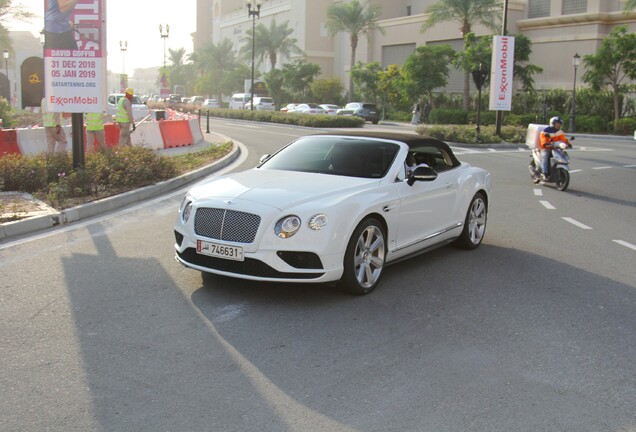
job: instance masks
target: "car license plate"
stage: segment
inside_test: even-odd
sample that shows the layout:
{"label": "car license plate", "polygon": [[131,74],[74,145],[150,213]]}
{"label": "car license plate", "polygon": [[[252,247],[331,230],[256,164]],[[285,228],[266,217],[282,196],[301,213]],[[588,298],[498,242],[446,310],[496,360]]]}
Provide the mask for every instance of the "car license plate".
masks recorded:
{"label": "car license plate", "polygon": [[220,258],[240,261],[244,261],[243,251],[243,247],[231,246],[225,245],[208,242],[197,240],[197,253]]}

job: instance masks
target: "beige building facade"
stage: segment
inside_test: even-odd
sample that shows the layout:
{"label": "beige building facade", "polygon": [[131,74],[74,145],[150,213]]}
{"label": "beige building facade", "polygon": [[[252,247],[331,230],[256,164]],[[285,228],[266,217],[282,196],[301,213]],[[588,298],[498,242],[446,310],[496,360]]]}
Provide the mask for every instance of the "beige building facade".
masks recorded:
{"label": "beige building facade", "polygon": [[[536,89],[571,88],[573,83],[572,57],[577,53],[582,56],[594,53],[613,28],[625,24],[630,32],[636,32],[636,11],[624,12],[625,0],[508,0],[508,17],[507,26],[509,34],[521,33],[530,39],[533,45],[532,63],[543,68],[543,73],[535,76]],[[374,31],[369,39],[361,37],[355,59],[364,63],[377,61],[385,67],[391,64],[401,64],[419,46],[429,44],[449,44],[456,50],[462,50],[463,40],[458,23],[452,22],[441,23],[422,33],[421,28],[427,17],[425,10],[439,0],[370,0],[382,7],[382,15],[378,24],[385,32]],[[344,33],[331,37],[326,28],[328,6],[349,0],[266,0],[262,2],[260,17],[255,21],[268,27],[273,19],[279,24],[287,22],[305,55],[306,61],[320,65],[323,77],[339,76],[346,85],[350,68],[350,54],[349,35]],[[240,49],[247,31],[252,27],[245,0],[197,0],[197,28],[193,36],[195,51],[208,42],[218,43],[225,38],[231,40],[236,51]],[[462,73],[455,71],[451,75],[446,92],[461,92],[463,87]],[[476,26],[473,30],[478,36],[492,33],[483,26]],[[264,62],[256,67],[263,73],[270,69],[269,62]],[[292,59],[280,58],[277,68]]]}

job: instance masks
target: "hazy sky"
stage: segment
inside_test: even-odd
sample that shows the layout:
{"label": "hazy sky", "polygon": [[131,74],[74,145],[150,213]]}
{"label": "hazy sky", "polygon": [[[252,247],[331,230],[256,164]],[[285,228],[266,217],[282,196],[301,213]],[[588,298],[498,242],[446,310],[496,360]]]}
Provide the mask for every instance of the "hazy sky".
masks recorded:
{"label": "hazy sky", "polygon": [[[124,65],[126,73],[132,76],[135,68],[158,66],[163,65],[164,41],[160,36],[159,25],[169,24],[170,28],[169,36],[166,42],[166,54],[168,48],[174,49],[185,48],[187,53],[192,53],[192,39],[190,35],[196,30],[196,0],[101,0],[106,1],[107,9],[107,29],[108,69],[116,73],[121,73]],[[10,25],[10,30],[29,30],[39,37],[39,33],[43,26],[44,0],[13,0],[13,5],[21,5],[38,15],[31,23]],[[119,41],[128,41],[127,51],[122,55],[119,45]]]}

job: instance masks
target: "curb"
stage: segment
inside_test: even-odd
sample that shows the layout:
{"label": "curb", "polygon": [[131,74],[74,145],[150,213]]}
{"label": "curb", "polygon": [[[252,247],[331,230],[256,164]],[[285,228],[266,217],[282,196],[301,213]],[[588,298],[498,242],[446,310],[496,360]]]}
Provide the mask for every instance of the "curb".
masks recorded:
{"label": "curb", "polygon": [[212,164],[165,181],[85,204],[70,208],[51,214],[22,219],[17,221],[4,223],[0,227],[0,242],[10,238],[60,225],[66,224],[91,217],[111,211],[170,192],[208,175],[229,165],[239,157],[241,152],[237,143],[233,141],[233,147],[230,153]]}

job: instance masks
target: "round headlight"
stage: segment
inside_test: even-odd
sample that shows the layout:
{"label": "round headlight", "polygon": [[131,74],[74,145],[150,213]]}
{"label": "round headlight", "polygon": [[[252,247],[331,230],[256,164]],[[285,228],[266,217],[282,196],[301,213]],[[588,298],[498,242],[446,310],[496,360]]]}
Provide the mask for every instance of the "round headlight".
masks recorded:
{"label": "round headlight", "polygon": [[326,214],[317,214],[311,217],[308,222],[308,226],[313,230],[321,230],[327,224],[328,220],[328,218]]}
{"label": "round headlight", "polygon": [[288,238],[292,236],[300,229],[301,223],[300,218],[294,215],[290,215],[282,218],[276,223],[274,230],[276,235],[281,238]]}
{"label": "round headlight", "polygon": [[182,214],[182,219],[184,223],[187,223],[191,215],[193,204],[190,200],[185,206],[183,209]]}

